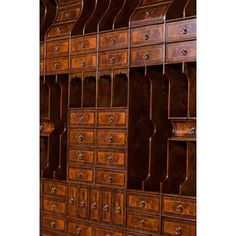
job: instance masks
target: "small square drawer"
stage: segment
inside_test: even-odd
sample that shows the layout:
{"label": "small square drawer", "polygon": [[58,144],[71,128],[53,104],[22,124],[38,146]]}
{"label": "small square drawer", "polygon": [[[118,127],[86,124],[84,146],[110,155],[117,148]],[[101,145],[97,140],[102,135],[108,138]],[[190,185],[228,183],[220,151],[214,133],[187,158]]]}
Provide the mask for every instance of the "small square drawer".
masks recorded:
{"label": "small square drawer", "polygon": [[81,11],[81,7],[79,6],[69,9],[59,9],[56,20],[56,22],[60,22],[65,21],[76,19],[79,15]]}
{"label": "small square drawer", "polygon": [[119,51],[115,51],[109,52],[99,53],[99,66],[101,69],[108,68],[106,67],[110,68],[126,66],[128,65],[128,51],[126,50],[117,50]]}
{"label": "small square drawer", "polygon": [[110,228],[108,228],[96,226],[95,229],[95,236],[125,236],[124,232],[123,231]]}
{"label": "small square drawer", "polygon": [[119,147],[126,147],[127,143],[127,136],[126,131],[108,130],[97,130],[97,143],[99,146],[114,147],[112,146]]}
{"label": "small square drawer", "polygon": [[48,38],[55,37],[63,36],[68,35],[70,34],[70,30],[71,31],[74,24],[75,23],[64,23],[66,24],[55,25],[51,27],[47,35]]}
{"label": "small square drawer", "polygon": [[93,36],[88,36],[72,38],[71,44],[72,46],[72,53],[76,53],[91,52],[96,51],[97,45],[97,36],[95,35],[91,35]]}
{"label": "small square drawer", "polygon": [[94,170],[91,168],[83,168],[69,167],[68,170],[68,176],[69,180],[74,181],[76,181],[82,183],[86,183],[90,184],[93,183],[94,175]]}
{"label": "small square drawer", "polygon": [[63,233],[65,230],[65,228],[66,222],[64,218],[54,217],[53,216],[43,215],[42,218],[42,228],[55,232],[59,232]]}
{"label": "small square drawer", "polygon": [[196,60],[196,41],[185,41],[187,42],[175,43],[171,44],[167,44],[166,49],[166,62],[179,62],[188,61],[192,61]]}
{"label": "small square drawer", "polygon": [[51,198],[46,198],[45,196],[42,200],[42,211],[43,211],[54,214],[66,215],[66,205],[64,201],[63,200],[59,200]]}
{"label": "small square drawer", "polygon": [[149,26],[139,28],[131,29],[131,47],[134,46],[143,46],[153,44],[157,44],[163,42],[164,38],[163,27],[162,23],[161,25]]}
{"label": "small square drawer", "polygon": [[68,122],[70,126],[83,126],[94,127],[95,123],[95,112],[93,111],[89,111],[73,110],[69,110],[69,122]]}
{"label": "small square drawer", "polygon": [[70,129],[72,130],[69,130],[68,139],[69,137],[69,145],[75,145],[79,146],[90,145],[94,145],[94,143],[95,135],[94,130],[75,129]]}
{"label": "small square drawer", "polygon": [[47,57],[54,56],[63,55],[67,55],[69,52],[69,41],[67,40],[59,40],[55,41],[48,41],[47,44]]}
{"label": "small square drawer", "polygon": [[123,128],[127,127],[127,116],[126,111],[98,111],[97,126],[100,127],[116,127]]}
{"label": "small square drawer", "polygon": [[134,212],[127,212],[127,227],[130,229],[132,229],[144,231],[155,233],[159,233],[159,217],[156,216],[156,217],[143,214],[141,214]]}
{"label": "small square drawer", "polygon": [[108,186],[119,187],[124,187],[125,185],[125,172],[123,171],[114,171],[110,170],[96,169],[96,184],[104,185]]}
{"label": "small square drawer", "polygon": [[40,58],[43,58],[44,56],[44,42],[40,42]]}
{"label": "small square drawer", "polygon": [[106,167],[125,168],[126,160],[126,151],[102,150],[97,150],[96,157],[96,161],[97,165],[98,165]]}
{"label": "small square drawer", "polygon": [[49,73],[64,72],[68,72],[69,66],[69,60],[67,59],[47,59],[46,62],[46,72]]}
{"label": "small square drawer", "polygon": [[131,66],[139,66],[150,65],[159,64],[163,62],[163,47],[162,45],[158,45],[156,46],[147,47],[135,48],[131,49]]}
{"label": "small square drawer", "polygon": [[179,198],[164,196],[163,199],[163,208],[162,212],[164,216],[165,215],[180,217],[194,219],[196,216],[196,201],[193,199],[183,198]]}
{"label": "small square drawer", "polygon": [[80,222],[79,221],[69,220],[68,223],[67,231],[69,235],[73,235],[86,236],[93,236],[93,227],[92,225]]}
{"label": "small square drawer", "polygon": [[128,198],[127,203],[128,201],[128,208],[131,209],[137,210],[144,211],[152,213],[159,213],[160,211],[160,196],[158,195],[154,195],[150,194],[146,195],[143,193],[133,193],[129,192],[127,198]]}
{"label": "small square drawer", "polygon": [[87,54],[85,55],[73,56],[71,60],[72,60],[71,63],[72,70],[81,70],[96,69],[96,66],[97,58],[96,54]]}
{"label": "small square drawer", "polygon": [[100,50],[109,50],[109,49],[113,50],[123,48],[127,48],[128,46],[128,31],[126,30],[122,30],[124,31],[118,31],[114,32],[104,33],[100,35],[99,46],[100,44]]}
{"label": "small square drawer", "polygon": [[166,30],[166,41],[169,42],[179,41],[183,40],[187,40],[191,39],[196,38],[196,19],[189,19],[191,20],[187,20],[175,22],[167,23]]}
{"label": "small square drawer", "polygon": [[43,74],[44,72],[44,60],[40,60],[40,74]]}
{"label": "small square drawer", "polygon": [[81,164],[86,164],[90,165],[94,164],[95,156],[95,154],[93,150],[88,150],[72,148],[69,148],[69,162],[71,162]]}
{"label": "small square drawer", "polygon": [[44,181],[43,184],[43,194],[45,195],[49,195],[57,197],[65,198],[66,196],[67,189],[67,185],[66,184],[52,181]]}
{"label": "small square drawer", "polygon": [[165,236],[186,236],[196,236],[196,224],[192,222],[183,221],[168,219],[163,219],[162,224],[162,235]]}

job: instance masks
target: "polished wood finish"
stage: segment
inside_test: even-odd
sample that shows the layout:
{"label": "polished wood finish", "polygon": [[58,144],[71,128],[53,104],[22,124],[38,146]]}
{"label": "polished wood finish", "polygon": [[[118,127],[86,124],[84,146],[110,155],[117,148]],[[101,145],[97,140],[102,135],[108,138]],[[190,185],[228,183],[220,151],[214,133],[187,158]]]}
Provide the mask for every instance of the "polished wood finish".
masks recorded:
{"label": "polished wood finish", "polygon": [[78,53],[91,52],[96,51],[97,45],[97,39],[96,35],[91,35],[93,36],[79,37],[72,38],[71,43],[72,44],[71,49],[72,53]]}

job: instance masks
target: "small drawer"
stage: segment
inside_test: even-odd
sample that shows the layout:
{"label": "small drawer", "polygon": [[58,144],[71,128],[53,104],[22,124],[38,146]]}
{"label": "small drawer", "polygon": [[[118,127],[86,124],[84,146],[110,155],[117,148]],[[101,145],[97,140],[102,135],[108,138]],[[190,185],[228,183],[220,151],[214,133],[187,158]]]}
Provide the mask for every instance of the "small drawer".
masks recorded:
{"label": "small drawer", "polygon": [[71,235],[88,236],[93,236],[93,226],[88,224],[79,222],[80,221],[75,221],[69,220],[67,230],[68,234]]}
{"label": "small drawer", "polygon": [[76,19],[79,15],[81,11],[81,7],[79,6],[80,7],[76,7],[69,9],[63,10],[65,9],[59,9],[56,20],[56,22],[60,22],[65,21]]}
{"label": "small drawer", "polygon": [[99,53],[99,67],[102,69],[110,67],[109,68],[119,67],[117,68],[124,66],[128,66],[128,51],[126,50],[121,50],[117,51],[109,52]]}
{"label": "small drawer", "polygon": [[66,184],[50,181],[44,181],[43,184],[43,194],[45,195],[49,195],[59,197],[65,198],[66,196],[67,188]]}
{"label": "small drawer", "polygon": [[94,155],[95,157],[94,151],[90,150],[84,150],[72,148],[69,148],[69,162],[71,162],[81,164],[86,164],[90,165],[94,164]]}
{"label": "small drawer", "polygon": [[138,234],[130,232],[127,232],[126,236],[147,236],[143,234]]}
{"label": "small drawer", "polygon": [[178,217],[189,218],[194,219],[196,216],[196,202],[194,199],[180,198],[170,197],[164,196],[163,199],[163,209],[162,211],[163,215],[175,216]]}
{"label": "small drawer", "polygon": [[78,206],[77,208],[78,194],[78,190],[77,185],[70,185],[68,188],[67,200],[68,206],[67,204],[68,216],[76,218],[77,216],[77,210]]}
{"label": "small drawer", "polygon": [[161,25],[157,25],[153,26],[144,27],[133,29],[131,29],[131,47],[134,46],[141,46],[153,44],[157,44],[163,42],[164,38],[163,27],[162,23]]}
{"label": "small drawer", "polygon": [[44,42],[40,42],[40,58],[43,58],[44,56]]}
{"label": "small drawer", "polygon": [[137,66],[152,65],[159,64],[163,62],[163,46],[161,45],[157,45],[159,46],[143,47],[139,48],[135,48],[131,49],[131,66]]}
{"label": "small drawer", "polygon": [[112,146],[119,147],[126,147],[127,143],[127,135],[125,131],[109,130],[97,130],[97,143],[99,146],[114,147]]}
{"label": "small drawer", "polygon": [[113,192],[113,224],[116,225],[120,226],[124,225],[125,215],[125,192],[117,191],[115,192]]}
{"label": "small drawer", "polygon": [[48,73],[50,73],[55,72],[53,73],[60,72],[68,72],[69,67],[69,63],[68,59],[48,59],[46,62],[46,72]]}
{"label": "small drawer", "polygon": [[84,219],[88,219],[89,207],[89,191],[87,186],[79,186],[78,190],[79,194],[78,201],[78,217]]}
{"label": "small drawer", "polygon": [[56,233],[56,234],[53,232],[41,232],[40,236],[64,236],[64,234],[62,234]]}
{"label": "small drawer", "polygon": [[51,134],[53,132],[54,128],[54,124],[53,122],[44,120],[45,121],[40,121],[40,136],[47,136]]}
{"label": "small drawer", "polygon": [[98,150],[96,154],[96,161],[97,165],[98,165],[106,167],[112,167],[121,168],[125,168],[126,160],[126,151],[101,150]]}
{"label": "small drawer", "polygon": [[135,212],[128,212],[127,215],[127,227],[130,229],[132,229],[150,232],[155,233],[159,233],[159,219],[157,216],[155,217],[147,215],[141,214],[139,214]]}
{"label": "small drawer", "polygon": [[90,52],[96,51],[97,45],[97,36],[95,35],[91,36],[80,37],[72,38],[71,44],[72,49],[72,53]]}
{"label": "small drawer", "polygon": [[170,219],[164,219],[162,222],[162,235],[165,236],[186,236],[196,236],[196,224],[192,222],[182,221],[174,220]]}
{"label": "small drawer", "polygon": [[57,37],[62,36],[69,35],[71,30],[72,30],[72,28],[74,24],[75,23],[67,23],[65,24],[55,25],[51,27],[51,28],[48,33],[47,37],[49,38],[53,37]]}
{"label": "small drawer", "polygon": [[69,180],[74,181],[76,181],[82,183],[86,183],[90,184],[93,183],[93,179],[94,173],[93,169],[89,168],[83,168],[69,167],[68,172],[68,176]]}
{"label": "small drawer", "polygon": [[196,19],[189,19],[191,20],[187,20],[176,22],[167,23],[166,30],[166,41],[169,42],[185,40],[196,38]]}
{"label": "small drawer", "polygon": [[52,231],[61,232],[62,234],[65,230],[65,226],[66,224],[65,219],[61,218],[55,217],[44,215],[42,217],[42,228]]}
{"label": "small drawer", "polygon": [[113,50],[123,48],[127,48],[128,46],[128,31],[126,30],[124,31],[119,31],[108,33],[101,34],[100,37],[99,43],[100,47],[99,49],[102,50]]}
{"label": "small drawer", "polygon": [[160,211],[160,196],[148,194],[149,195],[146,195],[142,193],[128,193],[128,197],[127,195],[128,201],[127,199],[129,209],[133,209],[137,210],[150,212],[155,213],[159,213]]}
{"label": "small drawer", "polygon": [[40,60],[40,74],[43,74],[44,72],[44,60]]}
{"label": "small drawer", "polygon": [[69,113],[69,122],[68,122],[70,126],[83,126],[94,127],[95,123],[95,112],[93,111],[86,111],[74,110],[70,110]]}
{"label": "small drawer", "polygon": [[81,70],[96,69],[96,65],[97,59],[96,54],[86,54],[88,55],[84,55],[76,56],[72,57],[72,61],[71,64],[72,70]]}
{"label": "small drawer", "polygon": [[192,61],[196,60],[196,41],[188,41],[186,42],[177,43],[171,44],[167,44],[166,49],[166,62],[179,62],[188,61]]}
{"label": "small drawer", "polygon": [[67,55],[69,52],[69,44],[68,40],[60,40],[56,41],[48,41],[47,44],[47,57],[54,56],[63,55]]}
{"label": "small drawer", "polygon": [[43,201],[42,206],[42,210],[46,212],[55,214],[66,215],[66,206],[65,202],[61,201],[62,200],[57,200],[49,198],[43,198],[42,203]]}
{"label": "small drawer", "polygon": [[100,191],[98,189],[92,188],[90,191],[90,199],[89,214],[89,218],[94,221],[98,221],[99,217],[100,209],[99,210],[100,200]]}
{"label": "small drawer", "polygon": [[98,111],[97,126],[100,127],[112,127],[117,128],[115,127],[123,128],[127,127],[127,116],[126,111]]}
{"label": "small drawer", "polygon": [[100,192],[101,196],[101,210],[100,208],[101,215],[100,219],[102,223],[111,223],[112,211],[112,193],[111,191],[103,190]]}
{"label": "small drawer", "polygon": [[95,135],[93,130],[74,129],[72,129],[70,130],[69,131],[68,137],[69,141],[69,145],[75,145],[79,146],[90,145],[94,145],[94,143]]}
{"label": "small drawer", "polygon": [[96,169],[96,184],[104,185],[108,186],[119,187],[124,187],[125,185],[125,173],[126,172],[122,171],[117,172],[119,171],[105,170],[107,171],[100,169]]}
{"label": "small drawer", "polygon": [[95,229],[95,236],[125,236],[124,232],[122,231],[110,228],[100,227],[96,226]]}

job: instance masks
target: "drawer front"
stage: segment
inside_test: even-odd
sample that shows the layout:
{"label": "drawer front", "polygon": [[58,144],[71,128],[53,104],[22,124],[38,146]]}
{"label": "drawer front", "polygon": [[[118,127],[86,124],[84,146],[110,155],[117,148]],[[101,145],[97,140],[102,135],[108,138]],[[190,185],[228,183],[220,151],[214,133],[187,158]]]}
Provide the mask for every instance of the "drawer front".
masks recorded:
{"label": "drawer front", "polygon": [[57,41],[51,41],[47,42],[47,56],[52,56],[65,55],[69,53],[69,44],[68,40],[59,40]]}
{"label": "drawer front", "polygon": [[69,180],[74,181],[76,181],[82,183],[86,183],[90,184],[93,183],[93,177],[94,173],[93,169],[85,168],[77,168],[69,167],[69,171],[68,176],[69,176]]}
{"label": "drawer front", "polygon": [[95,157],[94,151],[86,150],[82,150],[73,148],[69,148],[69,161],[72,162],[80,164],[90,164],[88,165],[94,164],[94,158],[95,160],[94,155]]}
{"label": "drawer front", "polygon": [[157,44],[163,42],[164,38],[163,27],[163,25],[157,25],[153,26],[143,27],[136,29],[131,29],[131,46],[141,46],[153,44]]}
{"label": "drawer front", "polygon": [[145,236],[147,235],[133,233],[131,232],[127,232],[126,236]]}
{"label": "drawer front", "polygon": [[47,198],[43,198],[43,204],[42,208],[43,208],[42,210],[46,212],[57,214],[66,215],[66,206],[65,202],[60,201],[58,200]]}
{"label": "drawer front", "polygon": [[42,227],[45,229],[52,230],[50,231],[64,232],[65,230],[65,220],[60,218],[57,218],[49,216],[43,215],[42,218]]}
{"label": "drawer front", "polygon": [[110,68],[117,67],[128,66],[128,54],[127,50],[120,50],[122,51],[107,52],[103,53],[99,53],[99,67],[101,68],[105,68],[109,67]]}
{"label": "drawer front", "polygon": [[128,212],[127,215],[127,224],[128,228],[132,229],[136,229],[140,230],[145,231],[156,233],[159,233],[159,219],[160,218],[151,216],[140,214]]}
{"label": "drawer front", "polygon": [[69,125],[72,126],[83,126],[94,127],[95,123],[95,112],[93,111],[71,111],[70,109],[69,114]]}
{"label": "drawer front", "polygon": [[124,187],[125,185],[125,172],[119,171],[121,172],[107,171],[97,169],[96,172],[96,184],[106,185],[107,186],[120,187]]}
{"label": "drawer front", "polygon": [[81,0],[58,0],[60,1],[60,5],[68,4],[77,3],[81,3]]}
{"label": "drawer front", "polygon": [[162,209],[163,215],[175,216],[194,219],[196,216],[196,201],[191,199],[184,199],[169,197],[163,197],[163,211]]}
{"label": "drawer front", "polygon": [[40,74],[43,74],[44,72],[44,60],[40,60]]}
{"label": "drawer front", "polygon": [[53,182],[44,181],[43,184],[43,194],[45,195],[49,195],[59,197],[65,198],[66,196],[67,189],[66,185],[61,183]]}
{"label": "drawer front", "polygon": [[61,36],[68,35],[69,35],[70,31],[71,31],[74,24],[75,23],[65,23],[67,24],[63,24],[54,26],[53,25],[49,31],[47,36],[48,38]]}
{"label": "drawer front", "polygon": [[112,111],[98,111],[98,115],[97,126],[100,127],[116,127],[123,128],[127,126],[127,116],[125,111],[114,112]]}
{"label": "drawer front", "polygon": [[90,212],[90,219],[93,220],[98,221],[99,217],[99,209],[100,197],[100,193],[98,189],[91,189],[90,192],[90,204],[89,208]]}
{"label": "drawer front", "polygon": [[113,224],[120,226],[124,225],[125,215],[125,193],[123,192],[114,192],[113,195]]}
{"label": "drawer front", "polygon": [[97,130],[97,144],[101,146],[105,146],[110,147],[108,146],[126,147],[127,141],[127,135],[125,131],[121,131],[101,130]]}
{"label": "drawer front", "polygon": [[75,7],[75,8],[63,10],[61,9],[59,10],[57,15],[56,22],[60,22],[65,21],[76,19],[79,15],[81,10],[81,7]]}
{"label": "drawer front", "polygon": [[77,186],[71,186],[69,187],[68,196],[68,215],[72,217],[77,217],[77,205],[78,193]]}
{"label": "drawer front", "polygon": [[73,130],[69,130],[69,144],[72,145],[76,145],[80,146],[87,145],[93,145],[94,143],[94,131],[92,130],[79,130],[71,129]]}
{"label": "drawer front", "polygon": [[159,213],[160,211],[160,198],[159,196],[147,195],[140,194],[128,193],[128,208],[142,211],[146,211],[155,213]]}
{"label": "drawer front", "polygon": [[103,166],[105,167],[109,167],[124,168],[126,163],[126,152],[124,151],[112,151],[108,150],[102,151],[104,150],[98,150],[96,156],[97,165]]}
{"label": "drawer front", "polygon": [[169,42],[185,40],[188,40],[196,37],[196,19],[189,19],[191,20],[186,20],[177,22],[167,23],[166,30],[166,41]]}
{"label": "drawer front", "polygon": [[192,61],[196,60],[196,41],[190,41],[186,42],[172,44],[168,44],[166,47],[166,61],[169,62],[177,62],[188,61]]}
{"label": "drawer front", "polygon": [[72,235],[87,236],[93,236],[93,229],[92,225],[87,224],[76,221],[74,221],[70,220],[68,223],[68,230],[67,228],[68,234]]}
{"label": "drawer front", "polygon": [[79,53],[83,52],[96,51],[97,45],[97,38],[95,34],[94,36],[90,36],[74,38],[72,40],[72,44],[71,42],[72,48],[72,53]]}
{"label": "drawer front", "polygon": [[100,44],[100,50],[106,50],[113,49],[113,50],[121,48],[127,48],[128,46],[128,31],[124,30],[126,31],[120,31],[109,33],[105,33],[100,35],[99,46]]}
{"label": "drawer front", "polygon": [[72,61],[71,66],[72,66],[72,70],[81,69],[79,70],[96,69],[96,54],[89,54],[91,55],[87,55],[72,57]]}
{"label": "drawer front", "polygon": [[68,71],[69,67],[69,63],[68,59],[50,59],[46,60],[46,71],[47,73],[54,72],[54,73],[59,72],[63,72],[64,70],[64,72]]}
{"label": "drawer front", "polygon": [[40,42],[40,57],[43,58],[44,56],[44,42]]}
{"label": "drawer front", "polygon": [[109,223],[111,222],[112,210],[112,192],[110,191],[101,191],[101,211],[100,209],[101,215],[101,222],[105,223]]}
{"label": "drawer front", "polygon": [[78,207],[79,215],[80,218],[84,218],[87,219],[88,217],[89,198],[88,188],[86,187],[79,186],[79,194],[78,205],[79,203]]}
{"label": "drawer front", "polygon": [[131,49],[131,66],[135,66],[150,65],[157,64],[163,62],[163,46],[161,45],[157,46],[147,47],[135,48]]}
{"label": "drawer front", "polygon": [[96,227],[95,230],[95,236],[123,236],[125,235],[124,232],[123,232],[119,230],[115,230],[114,228],[114,230],[110,228]]}
{"label": "drawer front", "polygon": [[162,235],[165,236],[173,236],[171,235],[177,236],[175,235],[182,236],[196,236],[196,227],[195,223],[182,221],[168,220],[166,220],[166,219],[162,221]]}

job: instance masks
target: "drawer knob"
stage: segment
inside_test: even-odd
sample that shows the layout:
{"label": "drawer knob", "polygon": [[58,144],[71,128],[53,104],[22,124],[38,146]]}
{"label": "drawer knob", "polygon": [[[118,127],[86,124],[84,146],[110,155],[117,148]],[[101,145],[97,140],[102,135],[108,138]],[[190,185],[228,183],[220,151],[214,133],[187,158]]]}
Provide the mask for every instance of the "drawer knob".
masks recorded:
{"label": "drawer knob", "polygon": [[83,59],[80,63],[80,66],[83,67],[86,65],[85,61]]}
{"label": "drawer knob", "polygon": [[57,63],[55,63],[54,66],[57,70],[59,68],[59,64]]}
{"label": "drawer knob", "polygon": [[75,199],[71,198],[69,200],[69,205],[74,205],[74,200]]}
{"label": "drawer knob", "polygon": [[79,226],[76,230],[76,234],[79,235],[80,235],[82,231],[80,227]]}
{"label": "drawer knob", "polygon": [[82,134],[78,136],[77,135],[77,139],[82,142],[83,140],[84,142],[85,138]]}
{"label": "drawer knob", "polygon": [[145,13],[146,17],[147,16],[151,15],[151,11],[149,10],[148,9]]}
{"label": "drawer knob", "polygon": [[85,159],[83,157],[83,155],[84,154],[81,153],[77,154],[77,159],[81,160]]}
{"label": "drawer knob", "polygon": [[107,158],[107,162],[112,163],[113,161],[113,157],[112,156],[108,156]]}
{"label": "drawer knob", "polygon": [[97,204],[95,202],[91,204],[91,209],[97,209]]}
{"label": "drawer knob", "polygon": [[114,121],[114,117],[113,116],[109,116],[107,121],[109,122],[107,123],[113,123]]}
{"label": "drawer knob", "polygon": [[188,53],[186,49],[182,49],[180,52],[180,53],[182,56],[186,56]]}
{"label": "drawer knob", "polygon": [[121,207],[117,207],[116,210],[116,214],[121,214],[122,212]]}
{"label": "drawer knob", "polygon": [[150,34],[146,33],[144,35],[144,40],[149,40],[149,35]]}
{"label": "drawer knob", "polygon": [[111,57],[109,60],[110,65],[111,64],[115,64],[115,57]]}
{"label": "drawer knob", "polygon": [[54,194],[56,193],[56,187],[54,186],[52,187],[51,188],[51,193]]}
{"label": "drawer knob", "polygon": [[139,202],[139,206],[140,208],[144,208],[146,203],[145,202],[144,200],[143,200]]}
{"label": "drawer knob", "polygon": [[184,209],[183,205],[180,204],[176,206],[176,212],[181,213],[183,213],[183,209]]}
{"label": "drawer knob", "polygon": [[81,201],[80,203],[80,207],[83,208],[85,208],[85,201]]}
{"label": "drawer knob", "polygon": [[191,135],[195,135],[196,132],[195,127],[192,127],[189,132]]}
{"label": "drawer knob", "polygon": [[113,141],[113,137],[111,136],[107,136],[105,139],[107,143],[112,143]]}
{"label": "drawer knob", "polygon": [[61,27],[56,27],[56,30],[59,34],[61,31]]}
{"label": "drawer knob", "polygon": [[44,124],[41,124],[40,127],[40,131],[43,131],[44,127]]}
{"label": "drawer knob", "polygon": [[57,46],[55,46],[54,49],[57,53],[59,51],[59,47]]}
{"label": "drawer knob", "polygon": [[51,211],[55,211],[56,209],[56,204],[52,204],[51,207]]}
{"label": "drawer knob", "polygon": [[143,59],[145,60],[149,60],[149,53],[145,52],[143,55]]}
{"label": "drawer knob", "polygon": [[111,39],[110,42],[110,44],[114,46],[116,44],[116,40],[115,39]]}
{"label": "drawer knob", "polygon": [[86,43],[85,42],[81,42],[80,45],[81,48],[85,48],[86,47]]}
{"label": "drawer knob", "polygon": [[81,174],[80,172],[75,175],[78,177],[76,178],[81,179],[83,175],[82,176],[82,172]]}
{"label": "drawer knob", "polygon": [[103,211],[107,212],[108,210],[109,212],[109,205],[106,204],[103,208]]}
{"label": "drawer knob", "polygon": [[65,15],[66,18],[69,18],[70,16],[70,12],[66,12]]}
{"label": "drawer knob", "polygon": [[181,28],[180,33],[185,35],[186,33],[187,35],[187,28],[185,26]]}
{"label": "drawer knob", "polygon": [[50,224],[52,229],[55,229],[56,227],[56,222],[54,221],[53,220]]}
{"label": "drawer knob", "polygon": [[84,116],[82,114],[79,118],[79,122],[82,123],[84,120]]}
{"label": "drawer knob", "polygon": [[179,226],[177,229],[176,227],[176,235],[178,236],[182,235],[182,230]]}
{"label": "drawer knob", "polygon": [[145,224],[145,220],[143,219],[139,221],[140,228],[141,226],[142,228]]}
{"label": "drawer knob", "polygon": [[112,181],[112,176],[108,176],[107,179],[107,180],[110,184]]}

